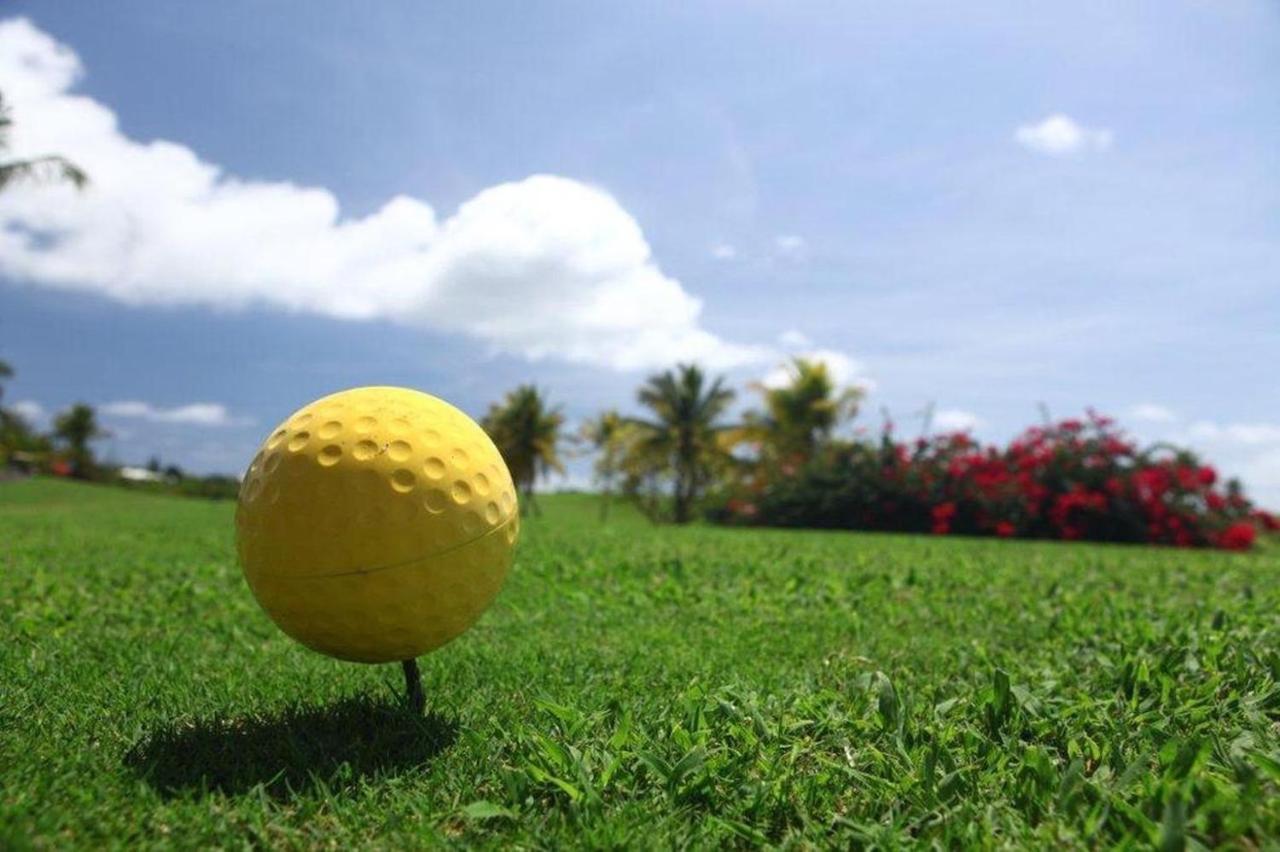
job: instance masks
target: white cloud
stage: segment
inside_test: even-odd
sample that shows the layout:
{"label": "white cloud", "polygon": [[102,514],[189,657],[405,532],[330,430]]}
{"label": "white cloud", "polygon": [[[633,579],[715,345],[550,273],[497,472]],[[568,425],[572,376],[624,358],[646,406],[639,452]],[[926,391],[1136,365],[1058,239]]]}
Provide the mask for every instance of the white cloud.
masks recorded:
{"label": "white cloud", "polygon": [[1193,449],[1208,463],[1216,467],[1224,476],[1237,478],[1245,483],[1247,495],[1262,507],[1280,511],[1280,424],[1263,422],[1221,422],[1205,419],[1181,427],[1174,424],[1152,425],[1144,440],[1159,440]]}
{"label": "white cloud", "polygon": [[778,336],[778,343],[785,348],[792,349],[807,347],[812,345],[812,341],[808,336],[796,329],[789,329]]}
{"label": "white cloud", "polygon": [[1261,423],[1239,423],[1219,424],[1212,421],[1198,421],[1190,426],[1188,433],[1191,440],[1218,442],[1247,446],[1261,446],[1271,444],[1280,445],[1280,425]]}
{"label": "white cloud", "polygon": [[174,141],[139,142],[122,135],[113,111],[92,99],[68,93],[83,71],[76,55],[22,18],[0,23],[0,87],[12,104],[15,124],[11,140],[15,156],[54,152],[65,154],[90,173],[91,185],[81,194],[65,186],[15,186],[0,197],[0,274],[47,287],[94,292],[131,305],[197,305],[236,309],[258,306],[351,319],[381,319],[471,336],[500,351],[535,359],[549,357],[626,369],[695,359],[716,368],[767,361],[776,354],[769,348],[727,343],[700,326],[701,302],[659,268],[637,222],[607,192],[567,178],[542,174],[484,189],[442,222],[427,202],[397,195],[364,219],[342,218],[336,197],[328,189],[237,178]]}
{"label": "white cloud", "polygon": [[1280,513],[1280,446],[1273,446],[1272,448],[1256,455],[1251,459],[1247,469],[1249,494],[1262,508]]}
{"label": "white cloud", "polygon": [[[792,353],[791,358],[800,358],[825,364],[834,383],[839,387],[856,387],[868,392],[875,389],[875,382],[864,374],[864,364],[841,352],[827,349],[813,349],[808,351]],[[783,387],[790,383],[794,375],[793,361],[789,359],[772,368],[760,381],[765,388],[776,388]]]}
{"label": "white cloud", "polygon": [[6,407],[21,417],[28,423],[34,425],[40,424],[46,419],[48,412],[39,402],[32,400],[19,400]]}
{"label": "white cloud", "polygon": [[1227,475],[1237,477],[1247,484],[1247,494],[1265,509],[1280,510],[1280,424],[1264,423],[1221,423],[1202,419],[1190,425],[1185,435],[1174,438],[1176,442],[1189,444]]}
{"label": "white cloud", "polygon": [[807,243],[802,236],[791,234],[784,234],[776,237],[775,242],[776,251],[780,256],[792,259],[801,259],[805,255],[807,248]]}
{"label": "white cloud", "polygon": [[1168,408],[1157,404],[1149,403],[1144,403],[1132,407],[1128,413],[1129,417],[1135,420],[1150,423],[1169,423],[1176,422],[1178,418],[1175,412]]}
{"label": "white cloud", "polygon": [[968,411],[957,409],[943,409],[935,412],[932,418],[932,429],[941,432],[962,432],[971,431],[981,426],[983,422],[978,416]]}
{"label": "white cloud", "polygon": [[1068,116],[1058,113],[1049,116],[1038,123],[1023,125],[1015,129],[1014,138],[1019,144],[1035,152],[1055,156],[1087,151],[1102,151],[1110,148],[1114,136],[1109,129],[1091,129],[1080,125]]}
{"label": "white cloud", "polygon": [[118,401],[105,404],[100,407],[101,414],[113,417],[139,419],[155,423],[184,424],[203,426],[226,426],[243,424],[249,422],[246,418],[233,417],[224,405],[217,403],[194,403],[171,408],[156,407],[149,403],[140,401]]}
{"label": "white cloud", "polygon": [[736,258],[738,253],[736,248],[732,245],[725,243],[720,243],[713,246],[711,250],[711,256],[716,259],[721,260],[730,260]]}

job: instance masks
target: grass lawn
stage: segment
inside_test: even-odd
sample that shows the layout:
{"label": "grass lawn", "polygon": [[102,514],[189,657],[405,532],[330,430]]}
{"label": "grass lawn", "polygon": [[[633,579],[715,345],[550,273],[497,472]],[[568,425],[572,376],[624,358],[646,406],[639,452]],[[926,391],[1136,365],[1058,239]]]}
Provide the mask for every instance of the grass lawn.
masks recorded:
{"label": "grass lawn", "polygon": [[339,663],[307,651],[280,634],[253,601],[234,558],[231,504],[157,497],[58,481],[0,484],[0,848],[275,845],[309,847],[476,845],[669,847],[768,844],[1047,846],[1233,844],[1248,848],[1280,844],[1280,548],[1252,554],[838,533],[655,528],[621,511],[601,527],[590,497],[544,497],[546,516],[526,524],[513,576],[475,629],[422,661],[430,713],[417,719],[400,708],[400,668]]}

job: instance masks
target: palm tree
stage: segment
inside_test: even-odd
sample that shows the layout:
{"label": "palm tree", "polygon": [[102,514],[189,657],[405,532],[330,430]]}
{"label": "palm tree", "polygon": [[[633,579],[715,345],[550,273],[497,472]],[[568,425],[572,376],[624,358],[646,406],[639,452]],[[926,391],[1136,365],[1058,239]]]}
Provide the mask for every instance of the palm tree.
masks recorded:
{"label": "palm tree", "polygon": [[54,421],[54,437],[64,444],[70,456],[76,476],[87,477],[94,467],[94,461],[90,442],[96,438],[105,437],[109,434],[99,427],[94,409],[84,403],[77,403],[68,410],[58,415]]}
{"label": "palm tree", "polygon": [[694,364],[679,364],[675,369],[651,376],[638,393],[638,401],[652,412],[653,420],[634,421],[639,433],[636,443],[637,452],[659,464],[673,479],[673,517],[676,523],[686,523],[691,519],[693,507],[710,482],[717,468],[730,460],[725,441],[728,428],[720,423],[735,395],[720,376],[709,384],[703,371]]}
{"label": "palm tree", "polygon": [[628,443],[635,433],[631,426],[616,410],[610,409],[583,424],[580,431],[580,437],[598,453],[594,466],[595,478],[601,488],[600,519],[602,523],[606,521],[609,507],[618,476],[622,473],[628,449]]}
{"label": "palm tree", "polygon": [[48,438],[37,432],[19,415],[6,409],[0,408],[0,465],[4,465],[17,453],[44,455],[50,450]]}
{"label": "palm tree", "polygon": [[534,489],[537,478],[553,471],[564,473],[564,467],[558,455],[558,447],[564,418],[559,409],[550,409],[538,389],[532,385],[522,385],[507,394],[503,402],[493,405],[481,423],[498,448],[507,464],[517,489],[523,493],[522,510],[541,514],[534,498]]}
{"label": "palm tree", "polygon": [[[4,190],[12,182],[23,179],[46,180],[66,180],[79,189],[87,184],[88,178],[84,171],[63,156],[57,155],[48,155],[29,159],[0,162],[0,191]],[[0,95],[0,152],[8,149],[8,134],[14,124],[1,93]]]}
{"label": "palm tree", "polygon": [[[14,371],[9,363],[3,360],[0,360],[0,381],[9,379],[13,377]],[[0,384],[0,400],[4,399],[3,398],[4,389],[2,384]]]}
{"label": "palm tree", "polygon": [[797,357],[789,364],[790,382],[782,387],[755,386],[763,397],[766,412],[757,425],[764,441],[779,458],[798,457],[802,460],[809,460],[840,423],[856,415],[863,392],[856,388],[837,389],[825,363]]}

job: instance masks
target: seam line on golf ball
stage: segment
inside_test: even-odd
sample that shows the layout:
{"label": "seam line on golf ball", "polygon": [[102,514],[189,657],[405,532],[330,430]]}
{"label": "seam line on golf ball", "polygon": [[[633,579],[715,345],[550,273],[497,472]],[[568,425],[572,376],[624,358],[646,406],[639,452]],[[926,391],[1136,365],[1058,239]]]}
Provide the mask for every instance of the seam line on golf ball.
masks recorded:
{"label": "seam line on golf ball", "polygon": [[440,550],[407,559],[370,568],[362,568],[332,573],[302,575],[294,578],[298,580],[319,579],[326,579],[339,577],[370,574],[401,567],[425,560],[438,558],[449,554],[503,531],[517,519],[514,515],[506,521],[490,530],[456,545]]}

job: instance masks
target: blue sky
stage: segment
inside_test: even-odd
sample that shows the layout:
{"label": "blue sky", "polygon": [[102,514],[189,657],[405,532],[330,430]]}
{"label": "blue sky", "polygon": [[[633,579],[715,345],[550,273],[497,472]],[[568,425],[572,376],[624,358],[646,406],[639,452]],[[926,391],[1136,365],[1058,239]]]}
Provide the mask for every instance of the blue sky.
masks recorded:
{"label": "blue sky", "polygon": [[1200,448],[1270,505],[1280,506],[1280,144],[1280,9],[1271,3],[853,4],[551,4],[141,3],[12,3],[0,41],[0,89],[14,104],[16,153],[62,150],[85,164],[95,181],[82,197],[56,187],[23,187],[0,197],[0,355],[19,370],[5,397],[37,417],[80,399],[99,405],[115,435],[105,448],[124,462],[159,455],[198,470],[238,471],[273,423],[313,397],[353,384],[394,383],[424,388],[477,413],[517,381],[538,381],[576,419],[608,405],[628,406],[643,375],[679,357],[699,357],[744,384],[767,374],[789,353],[819,352],[847,380],[872,387],[862,421],[873,426],[883,405],[907,428],[930,401],[948,423],[999,441],[1036,419],[1038,402],[1065,416],[1091,405],[1117,415],[1144,440],[1171,438]]}

